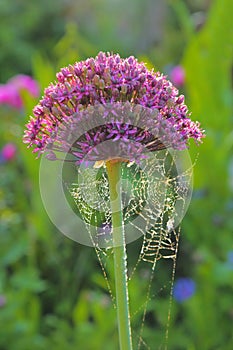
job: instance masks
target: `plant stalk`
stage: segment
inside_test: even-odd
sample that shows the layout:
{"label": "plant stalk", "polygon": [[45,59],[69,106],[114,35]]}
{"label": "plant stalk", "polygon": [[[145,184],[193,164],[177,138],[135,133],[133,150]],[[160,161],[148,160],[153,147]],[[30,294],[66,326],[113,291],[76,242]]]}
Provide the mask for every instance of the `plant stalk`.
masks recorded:
{"label": "plant stalk", "polygon": [[119,337],[120,349],[123,350],[132,350],[132,343],[129,308],[128,288],[127,265],[127,259],[125,237],[122,210],[121,187],[120,181],[121,179],[121,161],[113,159],[106,162],[106,165],[109,183],[110,198],[112,214],[112,235],[113,241],[114,263],[115,286],[116,290],[116,296],[117,316]]}

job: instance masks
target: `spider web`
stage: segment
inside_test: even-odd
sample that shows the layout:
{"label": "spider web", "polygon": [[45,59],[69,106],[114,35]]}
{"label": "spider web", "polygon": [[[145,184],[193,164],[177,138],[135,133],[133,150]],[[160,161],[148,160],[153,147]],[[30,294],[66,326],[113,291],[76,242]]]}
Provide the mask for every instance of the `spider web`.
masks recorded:
{"label": "spider web", "polygon": [[[171,259],[172,264],[169,285],[170,290],[168,303],[167,318],[164,343],[164,348],[167,349],[169,322],[171,315],[172,294],[179,240],[180,230],[178,226],[184,215],[190,200],[190,185],[192,177],[192,166],[184,165],[180,151],[163,150],[153,153],[147,159],[143,159],[139,164],[122,162],[121,179],[121,191],[123,211],[123,219],[127,243],[137,240],[141,243],[136,258],[127,266],[130,272],[128,277],[129,289],[134,285],[134,281],[141,265],[150,273],[147,279],[147,287],[144,301],[132,312],[132,320],[140,314],[141,320],[140,331],[135,334],[137,338],[137,349],[151,349],[143,335],[149,303],[156,294],[152,292],[152,286],[158,261]],[[108,179],[105,167],[95,168],[94,163],[86,162],[76,168],[76,177],[78,181],[69,182],[64,178],[64,184],[74,201],[77,213],[84,221],[97,255],[111,297],[115,306],[114,286],[113,275],[111,269],[113,262],[111,212]],[[167,284],[160,289],[167,288]]]}

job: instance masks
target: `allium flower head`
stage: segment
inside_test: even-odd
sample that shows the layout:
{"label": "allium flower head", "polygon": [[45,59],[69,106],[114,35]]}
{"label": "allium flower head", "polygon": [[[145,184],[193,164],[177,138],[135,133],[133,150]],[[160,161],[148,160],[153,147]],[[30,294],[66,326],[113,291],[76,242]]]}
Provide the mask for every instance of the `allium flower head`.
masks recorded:
{"label": "allium flower head", "polygon": [[114,156],[133,158],[141,152],[143,148],[152,151],[167,147],[182,149],[188,147],[188,139],[193,138],[198,144],[204,135],[197,122],[191,121],[187,106],[184,103],[184,95],[178,95],[178,90],[161,73],[148,70],[144,64],[139,62],[132,56],[126,59],[121,58],[118,54],[113,54],[100,52],[96,58],[90,58],[61,69],[57,76],[57,81],[45,89],[43,97],[34,109],[34,116],[30,119],[25,132],[24,141],[38,153],[48,152],[48,158],[52,160],[58,159],[54,151],[64,151],[74,156],[77,162],[81,162],[87,154],[92,154],[88,160],[103,160],[113,157],[112,150],[108,152],[106,145],[101,149],[100,144],[106,141],[110,141],[115,144]]}
{"label": "allium flower head", "polygon": [[175,300],[179,302],[182,302],[188,299],[194,294],[196,289],[196,285],[194,281],[190,278],[179,278],[175,283],[174,285],[173,294]]}

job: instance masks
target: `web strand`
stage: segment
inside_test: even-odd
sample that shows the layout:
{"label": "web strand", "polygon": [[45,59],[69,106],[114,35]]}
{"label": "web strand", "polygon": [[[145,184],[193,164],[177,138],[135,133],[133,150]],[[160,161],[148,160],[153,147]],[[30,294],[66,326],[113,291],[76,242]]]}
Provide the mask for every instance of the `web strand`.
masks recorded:
{"label": "web strand", "polygon": [[[171,275],[166,328],[165,335],[165,350],[167,347],[169,323],[170,322],[173,286],[180,233],[180,228],[176,229],[177,224],[185,212],[192,174],[192,166],[182,172],[178,169],[180,165],[176,153],[171,154],[166,150],[153,154],[153,158],[144,159],[140,164],[122,163],[122,173],[121,180],[123,216],[126,234],[133,241],[132,237],[142,237],[142,244],[135,263],[130,267],[131,273],[129,277],[129,283],[132,281],[141,264],[145,264],[150,271],[146,296],[138,310],[142,310],[142,320],[138,340],[137,349],[141,349],[142,345],[145,349],[150,349],[143,335],[148,306],[148,304],[155,294],[151,290],[155,274],[157,263],[160,259],[172,260],[173,264]],[[109,196],[108,178],[104,167],[97,169],[92,164],[77,168],[78,182],[73,182],[66,185],[79,213],[84,221],[97,255],[109,293],[115,306],[114,288],[111,284],[110,267],[112,257],[111,224],[111,212]]]}

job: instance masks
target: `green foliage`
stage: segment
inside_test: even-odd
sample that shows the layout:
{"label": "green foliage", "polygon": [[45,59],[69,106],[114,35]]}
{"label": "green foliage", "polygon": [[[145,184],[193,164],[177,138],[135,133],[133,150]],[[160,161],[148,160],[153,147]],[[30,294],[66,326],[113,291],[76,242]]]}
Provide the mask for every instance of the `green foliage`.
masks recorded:
{"label": "green foliage", "polygon": [[0,80],[4,81],[16,73],[31,73],[31,56],[41,49],[49,54],[50,49],[64,32],[64,28],[66,19],[65,13],[66,9],[66,5],[64,1],[60,0],[56,1],[57,2],[42,0],[38,2],[27,0],[10,1],[4,0],[0,0],[0,21],[1,25],[0,38],[1,49],[0,54],[0,65],[5,69],[1,69]]}
{"label": "green foliage", "polygon": [[[188,103],[193,114],[202,124],[206,131],[206,138],[201,146],[195,170],[195,186],[194,197],[187,215],[183,224],[184,230],[183,234],[189,239],[200,260],[196,266],[195,273],[199,286],[199,298],[196,298],[196,305],[190,304],[187,311],[192,322],[189,326],[195,341],[195,348],[212,349],[216,346],[220,348],[224,345],[224,349],[230,349],[231,338],[229,324],[230,316],[228,295],[232,277],[232,271],[227,271],[226,266],[222,263],[226,258],[226,253],[232,245],[232,239],[231,235],[233,227],[232,212],[232,188],[230,188],[231,175],[229,166],[232,156],[232,78],[231,74],[233,54],[233,34],[231,14],[233,10],[233,3],[229,0],[216,0],[208,15],[206,23],[200,32],[192,37],[184,53],[183,63],[186,71],[187,79],[186,86],[188,97]],[[195,157],[196,151],[193,146],[190,153]],[[220,332],[216,332],[220,323],[220,318],[222,324]],[[220,283],[221,275],[225,282]],[[196,310],[205,310],[201,313]],[[222,303],[226,304],[224,309]]]}
{"label": "green foliage", "polygon": [[[232,194],[232,190],[229,185],[230,183],[230,176],[229,167],[232,149],[232,99],[231,76],[231,69],[233,54],[233,32],[231,22],[231,8],[233,11],[233,5],[231,1],[215,1],[215,5],[209,14],[206,25],[200,33],[193,37],[188,46],[185,52],[183,60],[187,75],[187,80],[188,102],[193,113],[201,122],[206,131],[207,136],[201,148],[201,151],[198,157],[198,165],[195,171],[195,184],[196,188],[202,189],[204,193],[201,199],[193,201],[194,210],[189,213],[193,216],[193,224],[196,226],[202,226],[202,236],[205,229],[204,239],[209,240],[214,230],[215,236],[220,238],[224,236],[224,240],[213,239],[212,241],[215,248],[227,247],[230,241],[229,236],[229,228],[232,227],[232,220],[230,216],[230,206]],[[204,221],[208,218],[210,226],[205,225]],[[220,16],[225,26],[222,26],[219,22]],[[204,210],[205,216],[199,214]],[[192,154],[195,154],[193,147]]]}

